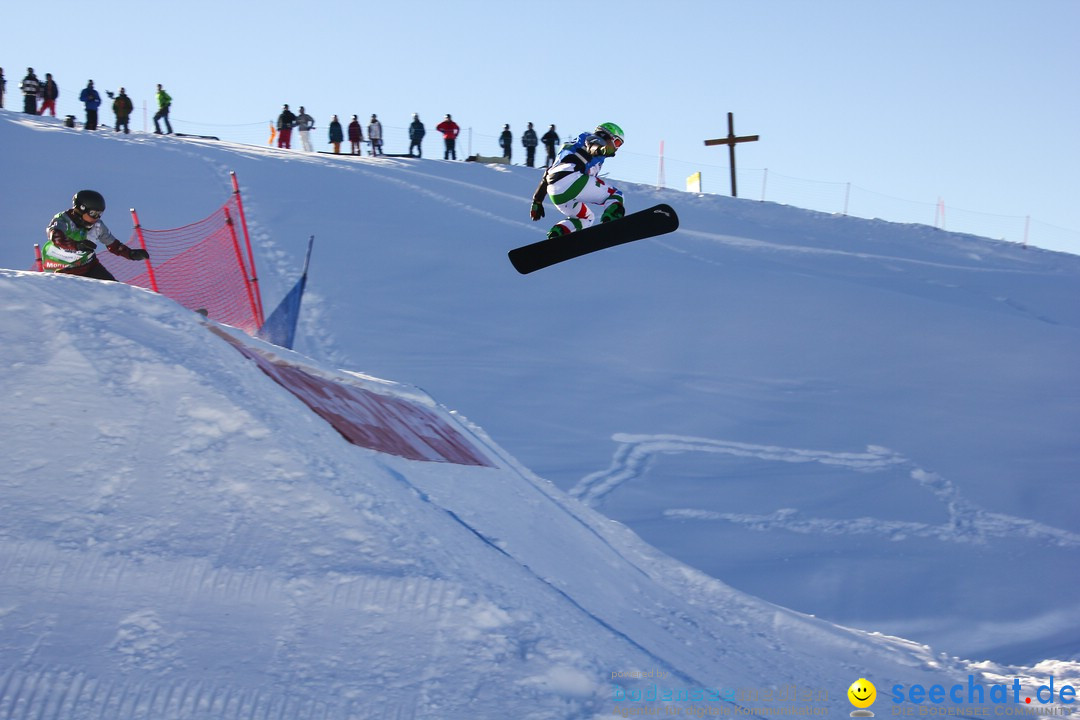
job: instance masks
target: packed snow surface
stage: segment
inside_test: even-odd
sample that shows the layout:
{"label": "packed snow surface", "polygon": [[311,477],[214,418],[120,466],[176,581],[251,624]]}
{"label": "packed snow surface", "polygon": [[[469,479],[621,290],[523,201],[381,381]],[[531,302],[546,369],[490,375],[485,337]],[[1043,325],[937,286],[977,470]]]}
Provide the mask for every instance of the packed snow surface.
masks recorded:
{"label": "packed snow surface", "polygon": [[[1076,685],[1080,647],[1080,530],[1074,487],[1080,462],[1080,257],[911,226],[830,216],[781,206],[625,185],[629,210],[668,201],[681,215],[680,231],[519,277],[504,253],[543,234],[526,216],[537,170],[429,160],[340,158],[135,134],[85,133],[5,111],[0,113],[6,239],[0,248],[0,283],[4,474],[0,474],[0,718],[338,718],[611,717],[660,706],[651,696],[685,692],[666,709],[747,711],[789,702],[848,713],[847,687],[863,676],[878,685],[878,714],[896,709],[887,699],[892,687],[1021,682],[1028,693],[1049,680]],[[130,206],[150,228],[178,227],[208,215],[227,198],[234,170],[245,194],[267,313],[296,280],[309,235],[317,236],[295,353],[206,321],[163,297],[124,285],[26,272],[45,224],[83,186],[105,193],[109,227],[126,239]],[[355,445],[252,358],[415,409],[473,451],[475,463],[412,459]]]}

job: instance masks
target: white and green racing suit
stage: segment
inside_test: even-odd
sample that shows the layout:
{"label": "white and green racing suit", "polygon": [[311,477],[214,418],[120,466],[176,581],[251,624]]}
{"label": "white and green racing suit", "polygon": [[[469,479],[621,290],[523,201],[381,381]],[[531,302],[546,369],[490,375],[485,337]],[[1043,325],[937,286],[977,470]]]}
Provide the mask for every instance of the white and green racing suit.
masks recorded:
{"label": "white and green racing suit", "polygon": [[592,225],[597,221],[593,207],[602,208],[601,222],[622,216],[622,192],[599,177],[599,172],[606,156],[605,147],[610,147],[604,140],[590,133],[582,133],[575,141],[564,145],[552,166],[547,169],[533,197],[533,203],[542,203],[546,192],[554,206],[567,218],[555,224],[549,236],[572,232]]}

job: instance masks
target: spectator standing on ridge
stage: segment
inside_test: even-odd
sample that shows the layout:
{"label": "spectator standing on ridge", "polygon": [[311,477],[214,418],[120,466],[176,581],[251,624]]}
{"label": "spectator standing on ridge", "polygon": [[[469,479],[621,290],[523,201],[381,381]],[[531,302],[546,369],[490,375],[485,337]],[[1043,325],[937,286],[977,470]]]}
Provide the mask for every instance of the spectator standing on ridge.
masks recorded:
{"label": "spectator standing on ridge", "polygon": [[507,159],[508,164],[510,162],[513,143],[513,139],[509,124],[505,124],[502,132],[499,138],[499,144],[503,151],[503,157]]}
{"label": "spectator standing on ridge", "polygon": [[157,91],[156,96],[159,108],[154,116],[155,128],[155,134],[162,134],[159,124],[159,119],[163,119],[166,126],[166,134],[172,134],[173,130],[169,119],[169,115],[172,99],[160,83],[157,86]]}
{"label": "spectator standing on ridge", "polygon": [[94,88],[92,80],[89,80],[87,85],[80,94],[79,99],[85,106],[86,117],[85,130],[97,130],[98,110],[101,103],[101,99],[100,95]]}
{"label": "spectator standing on ridge", "polygon": [[354,114],[348,128],[348,137],[351,145],[350,154],[355,155],[361,155],[360,145],[363,141],[362,127],[358,121],[358,117]]}
{"label": "spectator standing on ridge", "polygon": [[551,124],[548,131],[540,138],[546,149],[547,157],[545,163],[545,168],[549,167],[554,163],[556,155],[555,148],[559,141],[559,137],[554,124]]}
{"label": "spectator standing on ridge", "polygon": [[56,117],[56,111],[55,104],[59,94],[58,86],[50,73],[46,73],[45,82],[43,83],[41,92],[43,100],[42,105],[38,114],[44,116],[46,109],[50,110],[53,117]]}
{"label": "spectator standing on ridge", "polygon": [[105,209],[105,202],[102,194],[92,190],[80,190],[73,196],[71,209],[58,213],[46,227],[47,241],[42,250],[43,271],[77,275],[101,280],[116,281],[115,277],[101,264],[96,255],[98,243],[103,243],[111,253],[134,261],[149,260],[149,254],[145,249],[130,248],[114,236],[100,219]]}
{"label": "spectator standing on ridge", "polygon": [[315,123],[313,117],[307,114],[304,107],[300,106],[296,121],[303,148],[305,152],[314,152],[310,140],[310,131],[314,129]]}
{"label": "spectator standing on ridge", "polygon": [[340,154],[340,148],[344,138],[342,127],[337,115],[335,113],[329,125],[329,142],[333,147],[333,154]]}
{"label": "spectator standing on ridge", "polygon": [[412,121],[409,127],[409,136],[410,140],[409,153],[411,158],[413,155],[414,146],[416,150],[416,157],[422,157],[421,143],[426,131],[424,124],[419,119],[418,114],[414,113]]}
{"label": "spectator standing on ridge", "polygon": [[32,68],[27,68],[27,74],[20,83],[20,89],[24,96],[24,113],[29,114],[37,114],[37,98],[40,87],[40,82]]}
{"label": "spectator standing on ridge", "polygon": [[456,160],[456,139],[460,132],[460,127],[452,119],[450,114],[446,114],[445,119],[436,126],[436,130],[443,134],[445,146],[444,156],[444,160],[451,159]]}
{"label": "spectator standing on ridge", "polygon": [[526,150],[526,166],[530,167],[534,167],[535,161],[535,153],[538,142],[538,138],[532,122],[529,122],[527,129],[523,134],[522,139],[522,143]]}
{"label": "spectator standing on ridge", "polygon": [[115,131],[119,132],[122,126],[125,134],[129,134],[129,121],[130,115],[133,110],[133,104],[129,96],[127,96],[125,88],[121,87],[118,94],[114,99],[112,107],[116,118]]}
{"label": "spectator standing on ridge", "polygon": [[4,77],[2,68],[0,68],[0,109],[4,109],[4,97],[6,90],[6,80]]}
{"label": "spectator standing on ridge", "polygon": [[371,146],[371,154],[374,156],[382,155],[382,126],[376,115],[372,114],[368,127],[368,136]]}
{"label": "spectator standing on ridge", "polygon": [[279,133],[278,140],[278,148],[291,149],[291,136],[292,128],[296,125],[297,117],[289,108],[288,104],[285,104],[278,118],[277,127]]}

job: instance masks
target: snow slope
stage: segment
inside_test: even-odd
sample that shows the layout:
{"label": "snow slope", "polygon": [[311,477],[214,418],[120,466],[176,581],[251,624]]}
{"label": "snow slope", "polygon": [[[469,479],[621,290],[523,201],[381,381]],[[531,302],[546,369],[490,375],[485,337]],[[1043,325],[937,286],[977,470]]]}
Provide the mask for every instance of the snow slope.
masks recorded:
{"label": "snow slope", "polygon": [[[632,202],[669,201],[684,218],[680,232],[522,278],[509,268],[504,252],[538,232],[522,215],[535,171],[457,163],[329,158],[143,136],[86,135],[0,112],[0,140],[7,156],[2,207],[12,235],[0,247],[0,267],[25,268],[45,220],[80,186],[97,187],[111,200],[107,221],[121,235],[129,204],[149,227],[176,227],[208,214],[227,196],[229,169],[239,175],[259,249],[264,297],[270,304],[294,281],[308,234],[318,236],[297,350],[288,360],[333,374],[326,364],[409,381],[481,423],[495,440],[449,413],[497,462],[497,469],[406,461],[353,447],[188,314],[140,290],[73,279],[3,274],[5,381],[5,503],[0,643],[11,663],[0,681],[0,716],[65,716],[78,698],[121,718],[153,707],[158,716],[296,716],[472,717],[482,708],[534,717],[585,717],[614,710],[610,673],[653,668],[669,672],[672,687],[826,687],[837,711],[853,679],[908,683],[967,676],[971,668],[935,652],[1020,663],[1076,657],[1078,523],[1070,492],[1077,465],[1078,258],[974,238],[721,198],[628,188]],[[933,643],[935,650],[842,628],[745,596],[731,586],[807,613]],[[676,563],[535,476],[534,472],[725,584]],[[1073,665],[1057,663],[1030,671],[1069,676]]]}
{"label": "snow slope", "polygon": [[[0,646],[8,664],[0,691],[0,717],[247,717],[282,711],[288,717],[580,717],[611,707],[610,673],[661,669],[675,686],[748,686],[797,684],[836,690],[860,673],[906,682],[963,674],[920,647],[840,628],[757,601],[663,557],[629,533],[530,474],[475,429],[442,409],[443,419],[471,437],[493,468],[410,461],[352,446],[190,313],[146,291],[78,279],[0,272],[7,412],[4,493],[7,514],[0,551],[4,595]],[[416,390],[383,382],[377,391],[422,403]],[[304,367],[304,359],[288,353],[284,361]]]}

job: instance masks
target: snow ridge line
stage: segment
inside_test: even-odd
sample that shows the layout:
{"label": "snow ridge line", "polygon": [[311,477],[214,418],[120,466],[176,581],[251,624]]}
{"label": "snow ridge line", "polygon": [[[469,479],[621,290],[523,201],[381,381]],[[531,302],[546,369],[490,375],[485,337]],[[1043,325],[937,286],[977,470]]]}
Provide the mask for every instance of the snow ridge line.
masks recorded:
{"label": "snow ridge line", "polygon": [[641,435],[617,434],[612,437],[619,444],[608,469],[583,477],[569,493],[590,505],[596,505],[623,484],[644,475],[657,455],[691,452],[706,452],[792,463],[813,462],[844,467],[861,472],[874,472],[897,466],[910,466],[909,476],[922,489],[929,492],[946,510],[947,520],[939,524],[892,520],[869,517],[851,519],[803,518],[797,509],[783,508],[768,514],[724,513],[691,508],[666,509],[663,514],[667,518],[728,522],[761,531],[779,530],[807,534],[848,535],[878,535],[895,541],[917,536],[948,542],[983,544],[993,539],[1021,539],[1061,548],[1080,548],[1080,535],[1026,518],[989,511],[965,498],[955,484],[945,478],[917,466],[908,459],[886,448],[870,445],[865,453],[842,453],[758,445],[713,439],[672,435]]}
{"label": "snow ridge line", "polygon": [[878,262],[902,264],[978,273],[1000,273],[1034,275],[1046,275],[1042,268],[1016,268],[984,267],[932,261],[908,257],[882,255],[873,253],[857,252],[835,249],[792,245],[709,232],[682,229],[683,234],[742,250],[787,254],[830,257],[841,257]]}

